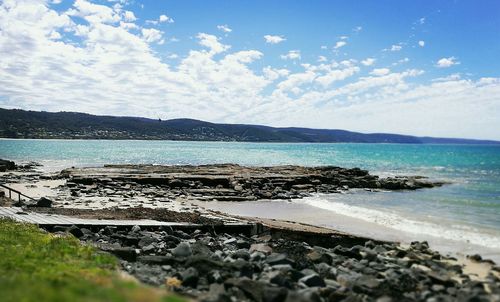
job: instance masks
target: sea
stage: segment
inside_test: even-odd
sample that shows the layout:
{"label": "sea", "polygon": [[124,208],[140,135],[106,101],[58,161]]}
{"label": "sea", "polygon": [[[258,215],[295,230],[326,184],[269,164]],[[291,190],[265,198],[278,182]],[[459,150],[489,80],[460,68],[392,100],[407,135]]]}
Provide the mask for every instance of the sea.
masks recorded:
{"label": "sea", "polygon": [[0,139],[0,157],[18,162],[36,161],[43,165],[42,170],[54,172],[69,167],[99,166],[105,164],[165,164],[180,165],[191,164],[234,163],[253,166],[298,165],[312,166],[329,165],[345,167],[359,167],[379,176],[418,175],[450,183],[441,187],[414,191],[378,192],[355,190],[342,194],[319,194],[304,199],[288,201],[279,200],[238,203],[232,202],[208,202],[207,207],[239,215],[292,220],[332,228],[341,231],[382,240],[396,240],[405,244],[415,240],[427,240],[436,250],[460,256],[477,253],[500,263],[500,145],[429,145],[407,144],[311,143],[259,143],[121,140],[28,140]]}

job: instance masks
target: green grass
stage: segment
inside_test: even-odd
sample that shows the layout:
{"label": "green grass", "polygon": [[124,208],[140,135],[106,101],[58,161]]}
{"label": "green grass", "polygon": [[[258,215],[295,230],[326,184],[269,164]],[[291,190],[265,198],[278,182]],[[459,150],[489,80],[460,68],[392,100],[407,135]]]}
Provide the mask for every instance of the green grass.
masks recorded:
{"label": "green grass", "polygon": [[131,301],[184,301],[183,299],[169,294],[164,290],[147,287],[121,277],[117,269],[117,260],[112,256],[98,251],[91,247],[82,245],[77,239],[71,236],[57,236],[44,232],[35,226],[0,219],[0,300],[5,301]]}

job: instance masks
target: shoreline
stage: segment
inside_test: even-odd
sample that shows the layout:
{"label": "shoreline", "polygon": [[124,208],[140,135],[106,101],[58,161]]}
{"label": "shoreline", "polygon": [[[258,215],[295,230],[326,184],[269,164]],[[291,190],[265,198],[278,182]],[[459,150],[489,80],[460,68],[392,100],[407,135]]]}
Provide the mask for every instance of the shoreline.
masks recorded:
{"label": "shoreline", "polygon": [[[196,222],[206,226],[234,221],[245,221],[263,225],[262,232],[254,235],[214,233],[207,230],[185,231],[166,229],[117,228],[109,227],[88,229],[84,227],[55,226],[47,229],[52,232],[69,232],[83,241],[118,256],[123,270],[145,283],[157,286],[170,282],[181,284],[174,290],[197,299],[211,296],[250,297],[248,301],[259,301],[263,298],[247,295],[258,288],[294,295],[318,296],[322,302],[331,294],[346,298],[352,295],[402,297],[400,278],[409,278],[412,283],[406,290],[416,300],[442,295],[456,297],[459,291],[466,290],[468,295],[477,296],[500,293],[500,267],[476,255],[471,258],[450,256],[436,251],[425,242],[395,243],[371,236],[365,225],[358,225],[361,234],[318,225],[313,221],[300,221],[285,211],[280,219],[271,217],[244,217],[228,210],[228,205],[254,207],[264,197],[273,200],[261,203],[266,206],[264,213],[278,213],[277,204],[293,209],[297,204],[279,199],[284,196],[288,199],[308,197],[315,192],[338,194],[353,187],[369,189],[377,181],[380,187],[387,185],[394,189],[426,190],[435,184],[417,177],[379,178],[359,169],[346,169],[335,167],[312,167],[284,166],[259,168],[234,165],[170,166],[135,165],[107,165],[102,167],[66,169],[57,174],[29,171],[0,174],[4,181],[10,178],[14,186],[37,197],[48,197],[54,200],[50,208],[29,207],[27,211],[68,215],[86,218],[109,219],[154,219],[172,221]],[[488,283],[484,290],[473,290],[473,282]],[[220,205],[226,211],[217,211],[208,207],[209,203]],[[221,277],[204,277],[216,271],[222,273]],[[334,221],[340,217],[326,213]],[[419,288],[429,288],[429,293],[422,292]],[[188,254],[178,255],[179,249]],[[394,274],[383,272],[395,270]],[[304,215],[304,208],[298,209]]]}

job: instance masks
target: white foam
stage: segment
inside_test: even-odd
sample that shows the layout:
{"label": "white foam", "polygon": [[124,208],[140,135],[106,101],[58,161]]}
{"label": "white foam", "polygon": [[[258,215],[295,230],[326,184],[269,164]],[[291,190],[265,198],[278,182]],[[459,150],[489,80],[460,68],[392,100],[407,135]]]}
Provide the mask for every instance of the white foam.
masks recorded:
{"label": "white foam", "polygon": [[308,205],[326,210],[342,215],[359,219],[403,232],[418,235],[431,236],[435,237],[467,244],[472,244],[494,249],[500,249],[500,234],[496,234],[490,233],[486,230],[481,230],[465,225],[453,223],[445,222],[436,223],[431,221],[417,220],[407,217],[405,217],[398,213],[390,212],[387,210],[382,211],[358,206],[349,205],[341,202],[329,200],[320,196],[315,196],[302,199],[297,201]]}

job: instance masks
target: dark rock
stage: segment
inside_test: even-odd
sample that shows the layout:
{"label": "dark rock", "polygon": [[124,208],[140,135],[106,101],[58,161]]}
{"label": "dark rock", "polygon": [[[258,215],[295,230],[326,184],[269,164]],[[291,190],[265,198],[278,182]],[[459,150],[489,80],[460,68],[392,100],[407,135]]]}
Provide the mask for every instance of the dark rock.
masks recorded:
{"label": "dark rock", "polygon": [[192,255],[192,250],[190,244],[187,242],[181,242],[177,247],[173,249],[172,254],[176,257],[188,257]]}
{"label": "dark rock", "polygon": [[268,274],[270,283],[283,287],[289,288],[293,288],[293,284],[292,281],[285,272],[279,271],[273,271]]}
{"label": "dark rock", "polygon": [[36,203],[36,207],[51,207],[53,203],[53,201],[47,198],[43,197],[41,197]]}
{"label": "dark rock", "polygon": [[148,264],[163,265],[172,265],[177,263],[178,261],[174,258],[170,256],[149,255],[145,255],[147,256],[141,256],[137,257],[137,261],[140,262]]}
{"label": "dark rock", "polygon": [[137,253],[135,249],[130,247],[118,247],[114,248],[104,250],[113,254],[122,259],[129,261],[136,261],[137,255]]}
{"label": "dark rock", "polygon": [[200,255],[189,257],[186,263],[187,266],[191,266],[197,268],[198,271],[203,275],[214,270],[220,270],[227,267],[226,266],[223,262],[222,262],[211,259],[205,256]]}
{"label": "dark rock", "polygon": [[299,282],[303,283],[309,287],[322,287],[326,286],[325,282],[321,277],[316,274],[312,274],[301,278],[299,281]]}
{"label": "dark rock", "polygon": [[254,301],[260,302],[263,301],[263,297],[265,285],[265,283],[256,281],[246,278],[241,278],[237,279],[234,278],[226,280],[225,284],[230,286],[234,286],[240,289],[246,296]]}
{"label": "dark rock", "polygon": [[286,264],[292,265],[293,266],[295,264],[293,260],[289,259],[288,259],[286,254],[283,254],[273,253],[266,258],[266,262],[271,265]]}
{"label": "dark rock", "polygon": [[288,290],[284,288],[280,287],[281,288],[271,287],[267,286],[264,290],[263,297],[263,302],[281,302],[285,301],[288,294]]}
{"label": "dark rock", "polygon": [[210,284],[209,290],[207,294],[203,295],[200,300],[200,301],[205,302],[230,302],[232,301],[229,295],[226,291],[223,284]]}
{"label": "dark rock", "polygon": [[175,244],[177,244],[181,242],[182,240],[179,238],[172,235],[165,235],[163,238],[163,240],[167,242],[171,242]]}
{"label": "dark rock", "polygon": [[478,254],[473,254],[475,255],[468,255],[467,258],[473,261],[480,262],[482,261],[482,257]]}
{"label": "dark rock", "polygon": [[139,241],[137,245],[141,248],[145,247],[146,246],[150,245],[157,242],[157,239],[150,236],[143,236]]}
{"label": "dark rock", "polygon": [[74,225],[72,225],[69,229],[68,227],[68,232],[70,233],[77,238],[80,238],[85,235],[84,234],[81,229]]}
{"label": "dark rock", "polygon": [[236,251],[235,251],[232,256],[232,258],[236,259],[240,258],[245,260],[249,260],[250,258],[250,254],[247,250],[241,249]]}
{"label": "dark rock", "polygon": [[241,249],[246,249],[250,248],[250,244],[249,242],[245,240],[240,239],[236,241],[236,246]]}
{"label": "dark rock", "polygon": [[219,270],[213,270],[209,272],[207,276],[207,281],[210,283],[221,283],[223,282],[223,278]]}
{"label": "dark rock", "polygon": [[182,285],[191,287],[195,288],[197,286],[199,278],[199,274],[197,270],[195,268],[191,267],[188,268],[181,273],[182,281]]}
{"label": "dark rock", "polygon": [[7,160],[0,159],[0,172],[4,172],[8,170],[14,170],[16,169],[16,165],[15,162]]}
{"label": "dark rock", "polygon": [[306,289],[298,291],[290,292],[289,292],[285,301],[288,302],[321,302],[321,298],[317,291],[314,289]]}

